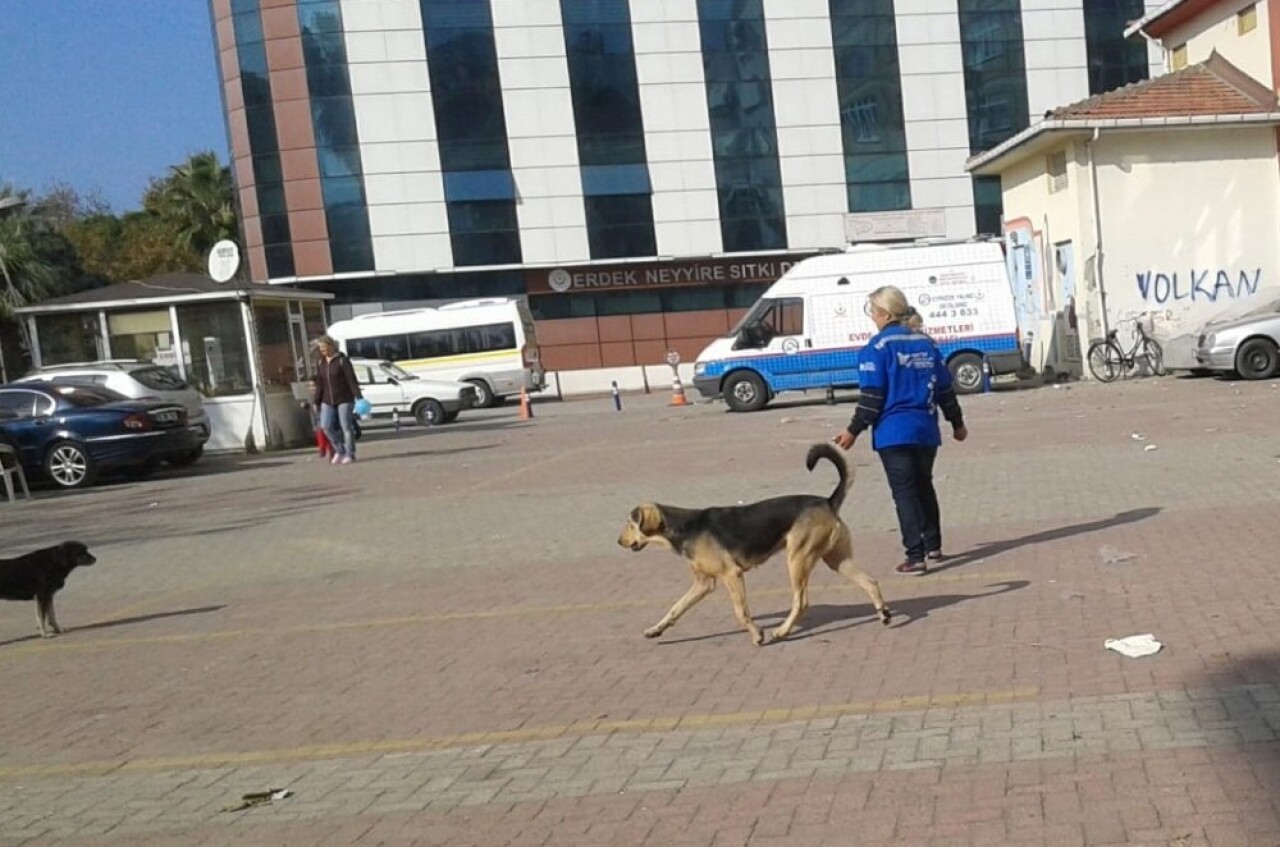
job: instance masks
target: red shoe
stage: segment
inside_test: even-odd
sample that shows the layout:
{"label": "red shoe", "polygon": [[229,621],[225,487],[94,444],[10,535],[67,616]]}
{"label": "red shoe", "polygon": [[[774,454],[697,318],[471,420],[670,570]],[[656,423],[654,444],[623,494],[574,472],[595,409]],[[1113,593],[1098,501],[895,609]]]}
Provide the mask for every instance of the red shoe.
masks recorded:
{"label": "red shoe", "polygon": [[925,563],[921,562],[917,563],[909,562],[904,562],[895,569],[895,574],[906,576],[922,576],[927,574],[927,567]]}

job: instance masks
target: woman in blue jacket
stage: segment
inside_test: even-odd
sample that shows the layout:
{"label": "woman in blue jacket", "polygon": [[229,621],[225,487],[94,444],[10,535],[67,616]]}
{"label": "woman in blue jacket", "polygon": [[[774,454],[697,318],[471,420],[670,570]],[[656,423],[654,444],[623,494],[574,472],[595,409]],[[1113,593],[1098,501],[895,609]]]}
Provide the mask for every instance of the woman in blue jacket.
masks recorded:
{"label": "woman in blue jacket", "polygon": [[915,576],[927,574],[928,562],[943,559],[939,504],[932,481],[933,465],[942,440],[937,418],[938,408],[952,427],[955,441],[964,441],[968,434],[949,371],[935,342],[920,330],[920,318],[899,288],[885,285],[870,294],[866,309],[879,331],[859,353],[860,400],[849,427],[833,439],[838,446],[847,451],[867,428],[872,429],[873,449],[879,454],[894,498],[906,559],[896,570],[898,574]]}

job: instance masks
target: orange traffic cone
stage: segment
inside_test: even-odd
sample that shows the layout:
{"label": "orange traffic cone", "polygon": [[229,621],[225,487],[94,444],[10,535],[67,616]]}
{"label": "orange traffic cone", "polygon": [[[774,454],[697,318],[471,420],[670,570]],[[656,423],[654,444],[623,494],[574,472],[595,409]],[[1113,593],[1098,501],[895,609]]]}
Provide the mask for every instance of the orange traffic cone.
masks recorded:
{"label": "orange traffic cone", "polygon": [[669,404],[671,406],[686,406],[690,404],[679,376],[678,370],[673,367],[673,395]]}
{"label": "orange traffic cone", "polygon": [[528,420],[534,417],[531,400],[526,389],[522,386],[520,394],[519,420]]}

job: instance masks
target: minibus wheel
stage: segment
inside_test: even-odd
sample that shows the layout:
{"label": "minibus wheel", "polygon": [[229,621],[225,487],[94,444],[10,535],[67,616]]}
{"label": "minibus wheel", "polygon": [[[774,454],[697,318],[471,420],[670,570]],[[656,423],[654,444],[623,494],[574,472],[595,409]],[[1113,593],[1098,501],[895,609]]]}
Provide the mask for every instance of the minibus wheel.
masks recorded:
{"label": "minibus wheel", "polygon": [[465,381],[469,384],[475,387],[477,393],[476,408],[490,408],[495,405],[495,394],[487,382],[481,379],[473,379]]}

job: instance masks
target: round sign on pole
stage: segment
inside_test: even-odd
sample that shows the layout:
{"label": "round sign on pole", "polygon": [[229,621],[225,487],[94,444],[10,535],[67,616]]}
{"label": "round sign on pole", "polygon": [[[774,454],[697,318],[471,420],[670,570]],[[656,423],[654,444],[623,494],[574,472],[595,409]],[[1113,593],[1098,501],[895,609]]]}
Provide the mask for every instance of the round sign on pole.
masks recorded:
{"label": "round sign on pole", "polygon": [[666,359],[668,364],[674,367],[680,363],[681,359],[680,354],[676,351],[673,350],[668,352]]}
{"label": "round sign on pole", "polygon": [[207,265],[209,276],[219,283],[226,283],[234,277],[240,265],[240,252],[235,242],[228,240],[222,240],[215,244],[210,252]]}

